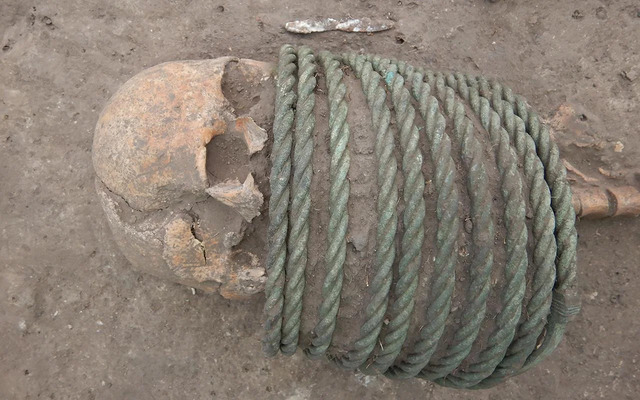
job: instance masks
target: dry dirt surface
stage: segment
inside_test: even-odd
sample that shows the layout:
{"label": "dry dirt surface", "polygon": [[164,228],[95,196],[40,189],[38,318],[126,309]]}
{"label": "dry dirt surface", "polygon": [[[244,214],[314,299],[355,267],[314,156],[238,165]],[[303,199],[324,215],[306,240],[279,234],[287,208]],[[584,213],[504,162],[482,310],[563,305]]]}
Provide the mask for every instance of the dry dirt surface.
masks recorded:
{"label": "dry dirt surface", "polygon": [[[632,218],[579,222],[579,263],[583,309],[556,352],[536,369],[493,389],[476,392],[450,390],[419,380],[398,382],[341,371],[325,362],[311,362],[298,352],[293,358],[264,359],[260,348],[262,296],[246,302],[232,302],[134,272],[113,242],[94,190],[90,151],[93,131],[100,109],[120,85],[140,70],[168,60],[199,59],[232,55],[274,62],[280,45],[287,42],[340,51],[346,49],[378,53],[445,70],[457,70],[499,77],[525,95],[542,116],[554,122],[563,155],[576,167],[593,176],[610,175],[611,183],[640,186],[640,155],[640,3],[626,0],[546,1],[321,1],[305,4],[301,1],[135,0],[0,0],[0,399],[353,399],[501,399],[506,398],[543,399],[637,398],[640,388],[640,316],[640,221]],[[286,33],[282,27],[287,20],[345,15],[395,19],[396,29],[371,35],[335,32],[303,36]],[[566,105],[577,111],[566,116]]]}

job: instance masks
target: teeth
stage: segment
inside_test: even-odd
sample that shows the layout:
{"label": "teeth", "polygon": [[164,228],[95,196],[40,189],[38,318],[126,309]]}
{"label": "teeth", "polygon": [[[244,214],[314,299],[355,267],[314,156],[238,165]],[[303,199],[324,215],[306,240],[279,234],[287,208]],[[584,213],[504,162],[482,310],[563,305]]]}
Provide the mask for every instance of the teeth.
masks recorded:
{"label": "teeth", "polygon": [[231,207],[237,212],[248,222],[260,214],[260,209],[264,201],[262,193],[258,189],[251,174],[248,174],[245,182],[241,184],[237,179],[226,181],[215,185],[206,189],[206,191],[209,195],[222,203]]}

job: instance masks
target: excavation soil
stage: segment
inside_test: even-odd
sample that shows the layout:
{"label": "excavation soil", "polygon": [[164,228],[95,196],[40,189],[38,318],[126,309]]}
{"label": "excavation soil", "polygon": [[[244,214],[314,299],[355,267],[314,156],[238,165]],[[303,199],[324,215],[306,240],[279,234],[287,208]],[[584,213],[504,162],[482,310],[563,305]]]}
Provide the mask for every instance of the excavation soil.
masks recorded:
{"label": "excavation soil", "polygon": [[[457,70],[498,77],[520,92],[555,128],[563,157],[586,174],[616,185],[640,185],[639,169],[640,7],[631,1],[513,2],[468,1],[460,4],[423,5],[416,2],[337,2],[306,5],[283,1],[258,3],[248,2],[165,1],[123,2],[61,0],[42,4],[5,0],[0,7],[0,338],[0,398],[102,399],[205,398],[341,399],[346,398],[532,398],[634,398],[640,389],[637,334],[640,324],[636,311],[640,305],[640,225],[637,218],[579,222],[579,265],[583,309],[556,352],[539,367],[496,388],[479,392],[452,391],[420,380],[399,382],[342,371],[323,361],[311,362],[299,353],[290,358],[264,359],[260,350],[262,296],[243,302],[226,300],[135,272],[116,247],[94,192],[90,150],[93,130],[101,107],[122,83],[144,68],[169,60],[208,58],[229,55],[274,62],[280,45],[287,42],[338,51],[351,50],[383,54],[440,70]],[[354,198],[345,290],[371,275],[362,260],[371,256],[375,230],[370,214],[372,203],[366,196],[375,184],[370,141],[357,135],[369,123],[365,118],[351,118],[354,168],[350,173]],[[388,17],[397,21],[395,30],[369,35],[336,32],[303,36],[285,33],[282,26],[289,20],[329,15]],[[311,231],[317,238],[310,273],[322,270],[323,222]],[[326,164],[327,143],[318,139],[316,162]],[[361,323],[362,315],[347,306],[340,317]],[[365,105],[349,76],[353,108]],[[316,179],[317,201],[326,204],[326,185]],[[342,330],[348,342],[358,331]],[[433,213],[433,202],[428,198],[427,214]]]}

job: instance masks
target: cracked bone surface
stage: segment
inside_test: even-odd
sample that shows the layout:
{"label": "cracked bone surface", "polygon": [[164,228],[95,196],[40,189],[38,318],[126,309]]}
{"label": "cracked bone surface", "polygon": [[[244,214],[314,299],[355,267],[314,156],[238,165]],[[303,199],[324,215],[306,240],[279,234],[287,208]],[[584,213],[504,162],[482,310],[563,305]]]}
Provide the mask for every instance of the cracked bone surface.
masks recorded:
{"label": "cracked bone surface", "polygon": [[170,62],[147,69],[130,79],[112,97],[101,114],[96,127],[93,146],[93,161],[96,174],[96,188],[116,242],[132,265],[139,270],[166,279],[210,292],[218,292],[228,298],[243,298],[263,290],[266,278],[264,268],[266,221],[262,192],[268,188],[267,162],[264,147],[268,137],[264,127],[271,126],[274,89],[271,64],[229,57],[210,60]]}

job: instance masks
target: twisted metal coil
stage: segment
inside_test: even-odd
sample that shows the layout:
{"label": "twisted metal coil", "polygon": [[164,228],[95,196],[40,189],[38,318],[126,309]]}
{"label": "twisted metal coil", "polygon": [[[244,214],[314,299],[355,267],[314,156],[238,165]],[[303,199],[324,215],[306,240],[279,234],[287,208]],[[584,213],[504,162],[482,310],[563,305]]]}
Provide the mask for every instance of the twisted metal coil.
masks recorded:
{"label": "twisted metal coil", "polygon": [[309,215],[311,203],[310,191],[312,175],[313,139],[313,133],[315,126],[315,117],[314,113],[316,80],[315,76],[316,70],[315,58],[312,51],[309,47],[303,46],[297,49],[298,69],[297,101],[296,108],[296,122],[293,145],[293,174],[291,196],[290,224],[288,242],[288,258],[286,266],[286,276],[281,346],[282,353],[288,355],[294,354],[298,346],[302,308],[302,300],[305,283],[305,273],[307,261],[307,248],[309,233]]}
{"label": "twisted metal coil", "polygon": [[382,340],[382,346],[373,363],[374,367],[384,373],[396,360],[406,339],[415,302],[415,294],[418,284],[418,274],[422,264],[421,250],[424,242],[424,234],[425,202],[424,198],[425,180],[422,170],[423,159],[419,146],[419,132],[415,122],[415,109],[411,103],[411,96],[404,84],[404,79],[397,71],[397,67],[388,60],[373,56],[371,63],[374,69],[381,74],[391,95],[391,99],[400,131],[400,146],[402,154],[402,162],[401,167],[404,179],[403,192],[404,207],[403,216],[404,230],[401,241],[401,256],[398,267],[398,279],[394,290],[395,299],[391,307],[391,315],[386,334]]}
{"label": "twisted metal coil", "polygon": [[[488,190],[488,179],[483,160],[482,147],[475,135],[473,125],[467,116],[462,103],[449,95],[439,99],[444,102],[445,113],[453,120],[453,130],[456,140],[460,143],[462,160],[467,172],[467,190],[471,200],[470,219],[472,226],[472,252],[473,260],[469,269],[470,281],[466,304],[461,318],[461,322],[443,356],[436,360],[430,361],[427,366],[421,363],[420,377],[433,380],[444,377],[456,369],[469,354],[485,317],[487,300],[490,289],[490,279],[493,263],[493,245],[494,229],[491,217],[491,197]],[[433,115],[437,112],[438,100],[430,95],[431,89],[430,85],[424,81],[424,71],[418,71],[413,78],[413,89],[414,97],[419,102],[421,111],[428,127]],[[438,208],[447,208],[447,202],[438,203]]]}
{"label": "twisted metal coil", "polygon": [[504,85],[502,95],[504,100],[512,105],[516,113],[526,124],[527,133],[533,138],[536,145],[536,151],[545,169],[545,180],[550,183],[551,195],[551,205],[556,218],[555,231],[557,246],[556,271],[556,282],[553,290],[551,310],[546,328],[546,333],[542,342],[528,357],[523,366],[517,373],[522,373],[536,365],[556,348],[562,339],[567,323],[580,311],[580,299],[577,290],[577,232],[575,226],[575,211],[572,205],[572,199],[570,186],[566,178],[566,170],[561,161],[558,148],[551,138],[548,128],[540,122],[538,115],[526,104],[526,100],[520,96],[515,96],[509,88]]}
{"label": "twisted metal coil", "polygon": [[276,106],[273,128],[273,145],[271,155],[271,166],[270,183],[271,195],[269,205],[269,250],[267,258],[267,281],[265,287],[266,300],[264,308],[265,322],[265,332],[263,340],[263,351],[269,356],[274,356],[279,352],[281,340],[282,316],[284,305],[283,293],[285,278],[284,270],[287,254],[288,209],[289,207],[292,135],[291,131],[293,127],[295,117],[293,108],[296,98],[294,91],[296,66],[296,56],[294,47],[290,45],[285,45],[280,48],[278,67],[278,73],[276,87]]}
{"label": "twisted metal coil", "polygon": [[413,67],[394,62],[402,76],[413,81],[412,92],[419,106],[419,111],[425,123],[425,132],[434,170],[434,185],[437,193],[436,206],[436,216],[438,223],[436,234],[434,270],[428,307],[426,311],[426,325],[422,328],[419,339],[412,351],[404,360],[391,367],[386,374],[393,377],[404,378],[416,376],[428,363],[436,349],[444,330],[451,307],[451,301],[453,293],[458,252],[457,243],[460,227],[458,212],[458,191],[456,183],[456,168],[451,155],[451,143],[449,137],[445,132],[446,121],[439,109],[437,100],[430,95],[430,86],[423,83],[420,73],[413,74]]}
{"label": "twisted metal coil", "polygon": [[342,81],[343,73],[340,67],[340,62],[330,52],[320,52],[320,59],[325,72],[327,83],[329,106],[329,144],[331,156],[330,167],[329,222],[327,233],[328,248],[325,257],[326,275],[322,289],[322,301],[318,310],[319,320],[313,331],[313,338],[310,346],[306,350],[307,355],[313,359],[324,354],[331,343],[336,324],[343,279],[343,271],[346,255],[346,236],[348,224],[348,218],[347,207],[349,198],[350,186],[347,176],[350,164],[350,158],[347,146],[350,134],[347,118],[346,87]]}
{"label": "twisted metal coil", "polygon": [[372,64],[363,57],[351,54],[343,54],[343,62],[351,67],[362,84],[362,88],[371,111],[371,124],[376,133],[375,153],[377,161],[377,179],[378,195],[376,205],[378,220],[376,236],[375,275],[369,287],[370,300],[365,310],[365,321],[360,330],[360,336],[355,342],[352,350],[342,357],[336,358],[336,362],[344,368],[351,369],[363,367],[372,353],[380,335],[387,309],[392,278],[392,269],[396,254],[395,240],[398,222],[397,212],[398,192],[396,179],[397,171],[397,162],[393,152],[395,147],[393,134],[390,129],[391,113],[386,103],[386,92],[380,84],[381,76],[373,70]]}
{"label": "twisted metal coil", "polygon": [[[505,204],[504,217],[506,231],[506,246],[507,258],[505,268],[505,286],[502,296],[503,307],[496,318],[496,327],[487,340],[486,346],[479,354],[475,361],[463,370],[439,379],[438,384],[467,388],[472,387],[491,375],[504,356],[514,336],[521,314],[522,302],[525,291],[525,276],[528,264],[527,247],[527,229],[525,221],[526,216],[521,177],[518,170],[517,157],[510,144],[508,135],[502,126],[498,115],[490,106],[488,100],[479,96],[476,89],[472,87],[469,90],[469,101],[472,109],[479,117],[482,125],[489,133],[490,142],[496,149],[496,162],[501,179],[500,183],[502,195]],[[436,77],[438,91],[445,91],[445,81],[439,73]]]}
{"label": "twisted metal coil", "polygon": [[[513,106],[502,99],[502,85],[496,81],[492,82],[490,92],[486,78],[476,78],[481,88],[480,93],[491,94],[490,100],[494,109],[502,116],[503,125],[507,131],[520,159],[523,159],[523,172],[528,181],[529,191],[529,200],[532,210],[532,231],[534,240],[533,261],[534,272],[532,287],[533,294],[527,305],[526,312],[528,319],[521,323],[516,335],[516,339],[511,343],[506,356],[487,380],[498,380],[511,375],[520,367],[535,348],[538,339],[544,328],[551,305],[551,296],[556,274],[555,262],[557,246],[554,233],[555,219],[551,205],[551,195],[549,187],[544,178],[544,166],[537,156],[535,142],[526,132],[524,121],[514,114]],[[450,77],[449,82],[456,81]]]}
{"label": "twisted metal coil", "polygon": [[[376,136],[377,183],[378,187],[375,271],[359,336],[348,353],[327,356],[343,368],[379,371],[392,378],[422,377],[450,387],[485,388],[533,367],[559,344],[567,323],[579,310],[576,282],[576,246],[575,217],[564,167],[547,129],[523,99],[498,82],[461,74],[443,74],[417,69],[407,63],[375,56],[348,54],[338,57],[324,51],[319,57],[325,73],[329,97],[330,186],[328,241],[322,299],[310,346],[305,351],[311,358],[325,354],[333,339],[340,302],[346,247],[349,155],[346,90],[340,61],[352,69],[361,83],[371,114],[371,123]],[[288,159],[291,149],[292,114],[295,59],[292,48],[286,46],[281,50],[276,108],[272,178],[272,190],[266,314],[265,352],[275,354],[274,339],[285,354],[293,354],[298,341],[306,259],[308,235],[310,165],[313,127],[312,91],[308,62],[313,56],[308,48],[299,48],[300,78],[294,152],[294,173],[290,211],[280,201],[288,188]],[[473,123],[467,115],[467,107],[476,115],[493,149],[504,206],[506,260],[500,310],[495,319],[495,325],[482,347],[477,339],[486,314],[494,252],[494,223],[483,147]],[[425,186],[419,142],[420,128],[424,130],[434,170],[434,186],[436,193],[436,253],[425,323],[415,344],[404,348],[406,355],[400,358],[413,315],[425,228]],[[453,123],[450,131],[458,144],[470,200],[472,255],[469,271],[470,281],[458,324],[444,350],[436,352],[449,318],[454,285],[460,227],[456,170],[451,154],[452,144],[445,130],[447,118]],[[395,238],[399,229],[397,170],[391,112],[396,114],[402,160],[404,206],[400,254],[396,254]],[[289,257],[283,272],[281,223],[290,212]],[[525,183],[532,217],[531,228],[532,244],[531,265],[527,252],[528,230],[526,222]],[[532,268],[531,297],[524,302],[527,267]],[[395,262],[399,261],[393,301],[388,308]],[[415,120],[416,107],[425,125]],[[469,359],[475,345],[479,353]],[[273,330],[282,328],[282,338]]]}

